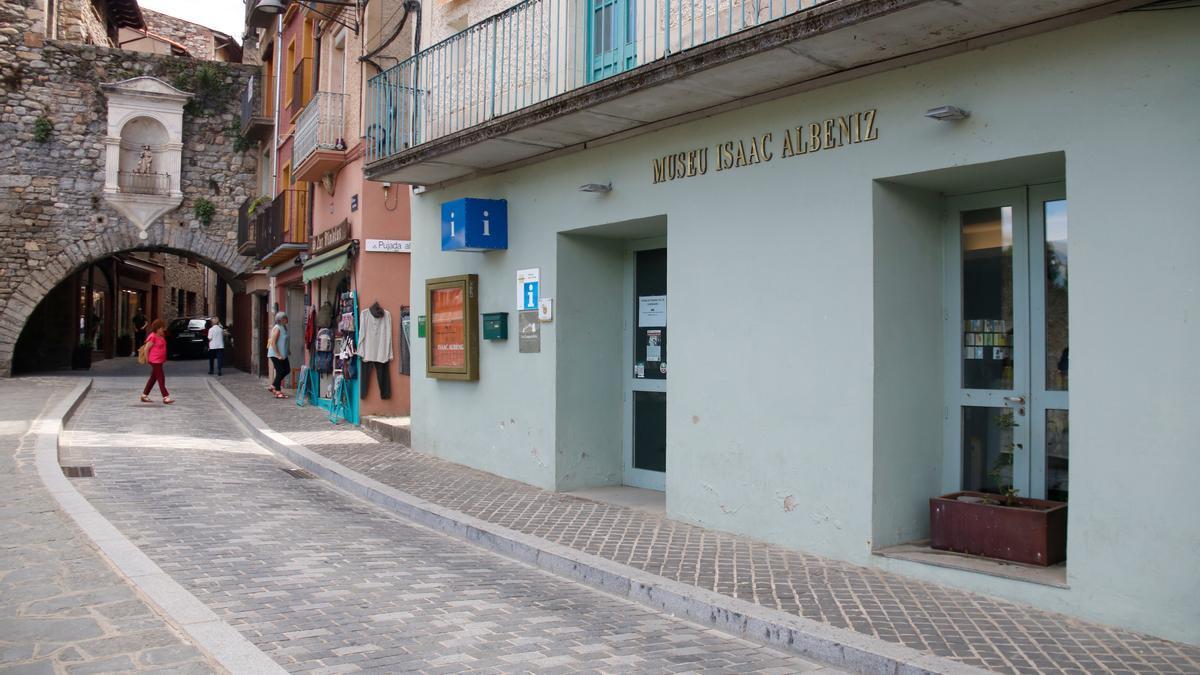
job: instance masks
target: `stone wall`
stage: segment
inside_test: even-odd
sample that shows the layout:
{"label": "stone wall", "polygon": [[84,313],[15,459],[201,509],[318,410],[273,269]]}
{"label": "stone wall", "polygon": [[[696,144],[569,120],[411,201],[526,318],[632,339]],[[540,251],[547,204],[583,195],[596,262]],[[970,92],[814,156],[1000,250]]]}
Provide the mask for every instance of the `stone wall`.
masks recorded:
{"label": "stone wall", "polygon": [[59,0],[58,7],[56,38],[68,42],[95,45],[112,46],[107,32],[106,17],[99,14],[101,10],[90,0]]}
{"label": "stone wall", "polygon": [[167,38],[184,46],[192,57],[203,60],[213,60],[215,56],[213,31],[201,25],[142,8],[147,30],[151,33]]}
{"label": "stone wall", "polygon": [[[215,299],[212,288],[206,288],[206,267],[200,264],[191,262],[184,256],[167,255],[164,264],[164,283],[167,301],[163,303],[161,318],[168,321],[179,316],[212,312]],[[193,293],[196,299],[195,311],[190,311],[185,303],[182,314],[179,310],[178,294],[181,289],[186,293]],[[207,309],[204,302],[207,296],[209,300]],[[212,278],[211,274],[207,277]]]}
{"label": "stone wall", "polygon": [[[10,373],[13,346],[33,309],[59,282],[81,266],[120,251],[139,249],[164,250],[190,254],[213,267],[238,289],[237,275],[252,269],[252,260],[236,253],[237,208],[254,190],[256,161],[253,153],[234,150],[236,121],[240,114],[239,94],[254,67],[127,52],[109,48],[49,41],[42,46],[26,46],[23,36],[40,18],[36,6],[11,0],[1,0],[0,9],[0,149],[0,373]],[[146,239],[139,239],[137,229],[108,206],[102,198],[106,104],[99,85],[145,74],[192,92],[197,68],[215,68],[220,86],[203,91],[203,103],[192,102],[184,116],[181,187],[184,203],[148,228]],[[203,225],[193,213],[198,198],[209,199],[217,209],[211,224]],[[44,143],[34,139],[39,118],[47,119],[53,128]]]}

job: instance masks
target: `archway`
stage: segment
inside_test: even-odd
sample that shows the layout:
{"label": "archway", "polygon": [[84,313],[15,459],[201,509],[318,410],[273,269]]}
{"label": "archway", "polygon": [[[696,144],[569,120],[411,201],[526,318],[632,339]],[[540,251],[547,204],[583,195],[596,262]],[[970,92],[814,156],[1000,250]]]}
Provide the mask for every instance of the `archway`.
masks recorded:
{"label": "archway", "polygon": [[100,261],[118,254],[136,251],[166,252],[190,257],[212,269],[234,293],[241,293],[245,285],[238,277],[253,270],[253,260],[237,252],[236,240],[227,236],[225,232],[164,224],[160,222],[148,228],[145,239],[140,239],[135,228],[112,227],[95,233],[93,237],[65,245],[60,255],[45,261],[37,268],[29,272],[20,287],[11,294],[0,310],[0,373],[6,376],[12,375],[13,357],[17,342],[38,306],[66,281],[81,271]]}

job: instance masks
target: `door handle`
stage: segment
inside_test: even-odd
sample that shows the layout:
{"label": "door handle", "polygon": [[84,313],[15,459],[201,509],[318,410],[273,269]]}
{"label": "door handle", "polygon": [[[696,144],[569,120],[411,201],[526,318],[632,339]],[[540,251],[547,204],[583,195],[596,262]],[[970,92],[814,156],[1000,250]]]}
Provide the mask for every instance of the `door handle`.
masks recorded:
{"label": "door handle", "polygon": [[1023,405],[1025,402],[1025,396],[1006,396],[1002,398],[1005,402],[1019,405]]}

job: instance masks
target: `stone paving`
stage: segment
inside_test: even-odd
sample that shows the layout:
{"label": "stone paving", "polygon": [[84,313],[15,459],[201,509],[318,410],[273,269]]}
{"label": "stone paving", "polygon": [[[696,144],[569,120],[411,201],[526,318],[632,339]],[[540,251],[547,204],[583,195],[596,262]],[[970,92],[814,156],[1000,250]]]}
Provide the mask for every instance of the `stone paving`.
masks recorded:
{"label": "stone paving", "polygon": [[[160,567],[286,669],[296,672],[584,672],[833,672],[814,663],[664,615],[436,533],[335,490],[322,481],[294,477],[281,470],[287,466],[252,443],[198,377],[180,376],[191,364],[168,369],[168,383],[177,405],[139,404],[131,378],[99,378],[63,434],[72,458],[94,464],[96,477],[78,485],[89,501]],[[343,427],[330,437],[357,438],[355,429]]]}
{"label": "stone paving", "polygon": [[[222,672],[167,624],[89,545],[68,517],[60,511],[38,477],[34,463],[34,436],[28,433],[31,421],[57,402],[78,381],[61,378],[22,378],[0,381],[0,492],[5,496],[0,506],[0,673],[207,673]],[[94,479],[78,478],[75,485]]]}
{"label": "stone paving", "polygon": [[322,443],[319,434],[332,428],[322,410],[267,398],[258,379],[239,373],[221,382],[270,426],[313,451],[383,483],[423,499],[499,525],[675,580],[998,672],[1033,673],[1200,673],[1200,648],[1091,623],[1026,606],[808,554],[675,521],[662,516],[550,492],[454,464],[377,437],[377,443]]}

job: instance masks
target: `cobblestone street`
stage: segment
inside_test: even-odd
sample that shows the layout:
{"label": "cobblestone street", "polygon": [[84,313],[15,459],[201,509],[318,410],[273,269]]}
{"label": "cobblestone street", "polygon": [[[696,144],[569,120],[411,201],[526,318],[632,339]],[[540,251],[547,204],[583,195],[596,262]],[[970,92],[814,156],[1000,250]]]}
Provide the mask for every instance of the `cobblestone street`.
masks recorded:
{"label": "cobblestone street", "polygon": [[0,511],[0,673],[84,673],[113,672],[204,673],[216,670],[201,653],[167,625],[95,551],[83,542],[81,535],[44,489],[34,469],[30,423],[74,383],[60,378],[27,378],[0,382],[0,489],[5,496]]}
{"label": "cobblestone street", "polygon": [[496,524],[674,580],[808,618],[996,672],[1029,673],[1200,673],[1200,648],[1075,619],[1036,608],[834,560],[676,521],[661,515],[554,493],[454,464],[345,426],[333,427],[322,410],[266,399],[256,378],[237,373],[220,381],[273,429],[348,468],[414,496]]}
{"label": "cobblestone street", "polygon": [[95,478],[74,481],[91,503],[165,571],[286,669],[299,672],[408,671],[441,672],[805,672],[821,666],[673,618],[540,571],[417,526],[336,491],[322,481],[295,477],[265,450],[250,441],[198,377],[179,376],[197,364],[173,365],[168,385],[179,402],[172,407],[138,404],[133,377],[99,378],[67,427],[63,453],[72,462],[95,466]]}

